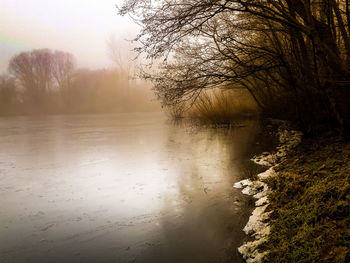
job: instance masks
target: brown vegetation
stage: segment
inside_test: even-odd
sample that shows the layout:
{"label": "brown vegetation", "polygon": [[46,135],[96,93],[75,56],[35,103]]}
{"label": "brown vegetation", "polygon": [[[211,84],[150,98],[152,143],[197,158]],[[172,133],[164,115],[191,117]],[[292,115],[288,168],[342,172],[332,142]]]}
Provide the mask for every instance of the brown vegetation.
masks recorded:
{"label": "brown vegetation", "polygon": [[314,134],[323,129],[336,128],[342,133],[350,128],[350,107],[348,102],[350,98],[350,16],[349,1],[327,0],[316,1],[290,0],[268,0],[264,1],[254,0],[167,0],[161,1],[131,0],[126,2],[119,10],[120,14],[133,13],[143,25],[142,33],[137,38],[142,44],[137,51],[146,53],[149,58],[167,58],[157,73],[143,75],[154,82],[157,95],[162,100],[164,105],[176,104],[182,101],[195,100],[203,90],[224,86],[231,89],[246,89],[265,115],[291,120],[298,124],[305,132]]}
{"label": "brown vegetation", "polygon": [[207,91],[202,93],[197,99],[194,104],[189,111],[189,115],[190,117],[199,121],[203,124],[219,124],[229,125],[234,124],[237,120],[250,118],[258,115],[258,109],[256,104],[249,95],[238,91],[226,90],[215,90],[211,92]]}
{"label": "brown vegetation", "polygon": [[150,111],[159,109],[157,103],[152,102],[152,93],[146,87],[147,83],[130,79],[129,73],[122,69],[104,69],[100,70],[80,69],[76,69],[74,56],[66,52],[58,51],[54,52],[48,49],[43,49],[27,52],[23,52],[13,57],[9,63],[9,75],[0,76],[0,115],[27,114],[68,113],[92,113],[138,111]]}
{"label": "brown vegetation", "polygon": [[280,175],[269,180],[269,185],[274,191],[269,195],[270,205],[273,211],[271,223],[271,234],[267,243],[262,246],[270,251],[265,262],[350,262],[350,256],[350,144],[337,139],[323,139],[321,142],[318,137],[317,141],[313,140],[305,141],[289,159],[276,168]]}

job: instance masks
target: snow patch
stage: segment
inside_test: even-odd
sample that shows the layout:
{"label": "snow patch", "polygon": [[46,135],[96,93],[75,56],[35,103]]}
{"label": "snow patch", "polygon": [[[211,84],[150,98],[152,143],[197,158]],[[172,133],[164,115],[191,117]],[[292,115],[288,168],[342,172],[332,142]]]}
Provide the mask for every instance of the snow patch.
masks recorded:
{"label": "snow patch", "polygon": [[261,173],[256,176],[261,180],[265,180],[272,177],[276,176],[277,174],[274,169],[274,167],[270,167],[269,169],[264,172]]}
{"label": "snow patch", "polygon": [[266,239],[270,233],[269,216],[274,211],[267,211],[269,204],[268,198],[269,190],[268,185],[262,181],[278,175],[274,169],[278,164],[284,160],[288,152],[299,144],[302,138],[302,133],[298,131],[290,131],[285,128],[280,127],[277,134],[279,137],[279,145],[274,153],[265,152],[260,155],[253,158],[252,161],[258,164],[266,166],[270,166],[270,168],[256,176],[260,179],[255,181],[248,179],[243,180],[234,184],[235,188],[243,189],[242,194],[251,195],[258,200],[254,203],[256,207],[243,230],[246,234],[256,238],[254,241],[246,242],[241,246],[238,249],[247,263],[259,263],[263,261],[263,259],[267,252],[259,251],[258,247],[269,239]]}
{"label": "snow patch", "polygon": [[256,207],[266,205],[264,204],[268,204],[268,200],[267,196],[265,196],[261,198],[256,201],[255,204]]}
{"label": "snow patch", "polygon": [[266,252],[260,252],[257,248],[262,244],[267,241],[267,238],[263,238],[261,239],[252,241],[244,243],[241,247],[238,248],[239,253],[242,254],[247,263],[253,263],[262,262]]}
{"label": "snow patch", "polygon": [[289,151],[297,146],[301,141],[302,137],[302,133],[299,131],[293,131],[295,130],[290,131],[286,129],[280,128],[277,133],[277,134],[279,138],[279,146],[277,147],[275,152],[271,153],[265,152],[260,155],[253,158],[251,160],[258,164],[266,166],[273,166],[282,161],[286,158],[285,157]]}
{"label": "snow patch", "polygon": [[247,235],[253,236],[259,239],[268,235],[270,231],[270,228],[268,223],[264,223],[269,219],[269,216],[271,212],[266,212],[266,210],[268,206],[268,204],[267,204],[263,206],[256,207],[249,219],[248,223],[246,225],[243,230]]}
{"label": "snow patch", "polygon": [[234,188],[236,188],[240,189],[244,187],[248,186],[252,184],[252,181],[250,179],[246,179],[244,180],[243,180],[239,182],[237,182],[234,184]]}

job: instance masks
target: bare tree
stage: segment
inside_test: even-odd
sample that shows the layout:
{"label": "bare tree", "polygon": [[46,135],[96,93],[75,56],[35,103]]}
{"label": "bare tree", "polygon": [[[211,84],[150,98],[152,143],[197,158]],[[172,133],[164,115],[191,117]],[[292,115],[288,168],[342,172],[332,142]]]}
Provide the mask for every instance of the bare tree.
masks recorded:
{"label": "bare tree", "polygon": [[35,108],[45,108],[49,104],[48,99],[48,95],[54,91],[54,89],[58,87],[61,92],[64,95],[71,85],[74,69],[74,64],[75,64],[73,55],[65,52],[59,51],[52,52],[50,49],[41,49],[39,50],[35,50],[28,52],[23,52],[15,56],[10,60],[8,68],[10,73],[17,79],[24,91],[25,96],[24,97],[25,101]]}
{"label": "bare tree", "polygon": [[341,130],[350,127],[350,108],[347,102],[350,97],[350,71],[349,56],[350,46],[349,25],[349,8],[348,1],[325,0],[320,1],[284,0],[279,1],[269,0],[262,1],[258,0],[164,0],[160,1],[132,0],[126,2],[119,10],[120,14],[132,13],[144,27],[137,38],[142,45],[136,50],[146,53],[149,58],[165,57],[165,62],[157,74],[145,75],[155,81],[155,89],[162,100],[166,103],[195,98],[202,89],[216,87],[247,88],[262,109],[272,108],[271,112],[287,112],[276,107],[286,104],[283,108],[291,110],[305,130],[310,131],[319,124],[328,125],[336,124]]}
{"label": "bare tree", "polygon": [[24,89],[27,97],[33,105],[39,103],[44,104],[45,100],[44,99],[48,92],[52,88],[53,82],[53,78],[52,74],[53,68],[53,59],[51,51],[47,49],[40,50],[36,50],[29,52],[23,52],[15,56],[10,60],[8,69],[11,74],[19,81],[21,85]]}
{"label": "bare tree", "polygon": [[56,51],[52,54],[53,60],[53,68],[52,73],[53,77],[56,82],[62,96],[64,103],[67,104],[69,100],[68,95],[69,97],[69,91],[72,87],[73,79],[75,68],[75,60],[72,54],[66,52],[60,51]]}

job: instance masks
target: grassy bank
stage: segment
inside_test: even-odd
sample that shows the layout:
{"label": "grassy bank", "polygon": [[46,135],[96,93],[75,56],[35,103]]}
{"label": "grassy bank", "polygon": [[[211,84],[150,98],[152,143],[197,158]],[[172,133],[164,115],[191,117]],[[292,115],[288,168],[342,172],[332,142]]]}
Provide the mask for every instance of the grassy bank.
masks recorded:
{"label": "grassy bank", "polygon": [[319,140],[306,141],[284,162],[277,169],[279,176],[272,178],[268,183],[273,191],[269,196],[273,212],[271,218],[271,233],[269,241],[263,248],[270,251],[266,259],[267,262],[350,262],[350,143],[335,139]]}

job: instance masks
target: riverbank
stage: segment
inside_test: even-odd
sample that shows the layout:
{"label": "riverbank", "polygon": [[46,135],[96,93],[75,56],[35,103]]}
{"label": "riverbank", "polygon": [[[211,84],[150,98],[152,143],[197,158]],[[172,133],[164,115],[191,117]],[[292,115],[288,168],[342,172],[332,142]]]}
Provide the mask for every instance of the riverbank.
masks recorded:
{"label": "riverbank", "polygon": [[287,123],[283,122],[277,122],[278,128],[275,136],[278,140],[278,145],[275,150],[269,152],[265,152],[258,156],[256,156],[251,160],[258,164],[270,168],[252,178],[246,179],[239,182],[235,183],[234,188],[243,188],[242,193],[253,197],[258,200],[254,203],[256,207],[243,230],[248,235],[255,239],[247,242],[238,248],[239,252],[248,263],[258,262],[262,262],[267,253],[266,251],[260,251],[260,246],[267,242],[270,234],[270,214],[274,211],[271,211],[268,196],[270,194],[271,190],[266,182],[266,180],[277,175],[275,171],[275,168],[278,164],[286,159],[286,155],[301,142],[302,136],[302,132],[291,130]]}
{"label": "riverbank", "polygon": [[[253,241],[247,242],[240,247],[239,251],[247,262],[350,262],[350,143],[343,141],[339,138],[321,138],[304,140],[298,147],[292,150],[296,145],[298,136],[285,130],[279,130],[280,144],[275,153],[265,153],[258,157],[253,159],[256,163],[272,167],[257,176],[256,180],[246,180],[236,183],[234,187],[243,188],[243,194],[253,195],[257,199],[256,206],[244,230],[246,234],[255,237]],[[280,140],[283,135],[286,140]],[[287,159],[283,154],[288,153]]]}
{"label": "riverbank", "polygon": [[323,139],[304,140],[300,146],[287,157],[289,158],[274,169],[279,175],[266,180],[271,191],[268,196],[271,211],[270,218],[270,225],[271,229],[268,242],[262,245],[260,249],[269,251],[266,257],[266,262],[350,262],[350,143],[337,138]]}

